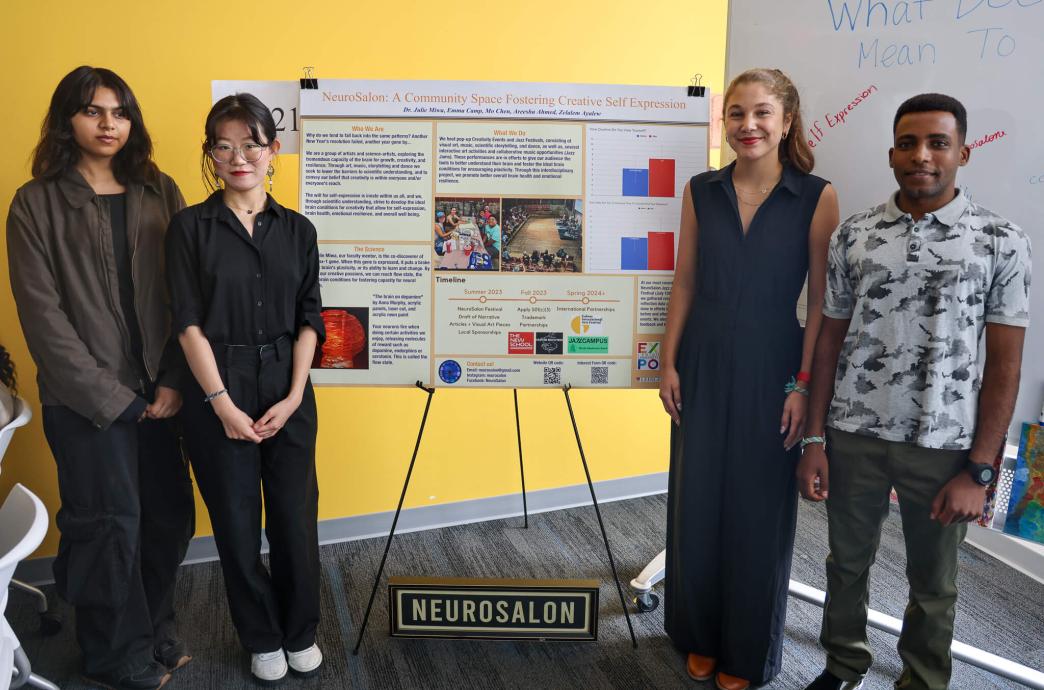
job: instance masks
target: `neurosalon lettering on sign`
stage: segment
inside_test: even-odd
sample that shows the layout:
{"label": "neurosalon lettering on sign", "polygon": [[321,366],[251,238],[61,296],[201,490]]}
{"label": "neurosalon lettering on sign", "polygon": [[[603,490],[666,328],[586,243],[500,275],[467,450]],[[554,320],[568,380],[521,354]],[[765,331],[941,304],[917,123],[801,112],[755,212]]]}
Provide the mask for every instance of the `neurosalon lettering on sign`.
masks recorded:
{"label": "neurosalon lettering on sign", "polygon": [[433,578],[390,578],[389,584],[391,624],[391,635],[405,637],[477,638],[486,639],[597,640],[598,585],[596,580],[532,580]]}

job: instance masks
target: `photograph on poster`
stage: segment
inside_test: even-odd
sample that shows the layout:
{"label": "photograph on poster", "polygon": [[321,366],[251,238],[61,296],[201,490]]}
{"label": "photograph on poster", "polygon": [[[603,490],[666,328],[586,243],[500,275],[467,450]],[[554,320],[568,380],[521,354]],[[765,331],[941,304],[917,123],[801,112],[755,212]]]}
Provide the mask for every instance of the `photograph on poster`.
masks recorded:
{"label": "photograph on poster", "polygon": [[317,347],[312,367],[318,369],[369,369],[368,345],[369,321],[369,307],[331,307],[322,309],[322,317],[326,333],[326,338],[323,344]]}
{"label": "photograph on poster", "polygon": [[436,197],[433,224],[433,268],[444,270],[499,270],[501,249],[500,199],[479,197]]}
{"label": "photograph on poster", "polygon": [[582,272],[583,201],[570,199],[505,199],[503,231],[504,251],[500,269],[507,272]]}

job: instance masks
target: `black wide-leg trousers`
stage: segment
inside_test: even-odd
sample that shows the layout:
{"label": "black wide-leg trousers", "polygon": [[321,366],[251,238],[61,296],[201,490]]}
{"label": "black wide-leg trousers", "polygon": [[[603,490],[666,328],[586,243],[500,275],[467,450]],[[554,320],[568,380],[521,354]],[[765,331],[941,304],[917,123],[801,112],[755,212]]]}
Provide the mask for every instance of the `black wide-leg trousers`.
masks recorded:
{"label": "black wide-leg trousers", "polygon": [[115,421],[108,429],[99,430],[88,420],[65,406],[43,406],[43,429],[56,461],[61,507],[55,520],[60,533],[59,551],[53,566],[58,594],[75,607],[77,636],[87,674],[134,673],[153,660],[153,646],[175,635],[174,596],[176,574],[194,530],[194,499],[187,465],[182,454],[174,420]]}
{"label": "black wide-leg trousers", "polygon": [[[186,435],[188,451],[200,491],[209,511],[223,572],[231,616],[243,646],[252,653],[270,652],[282,648],[297,652],[313,645],[319,618],[319,565],[317,523],[318,487],[315,468],[316,410],[313,390],[309,382],[300,406],[276,435],[260,444],[227,439],[222,424],[198,388],[186,397]],[[257,347],[214,346],[219,371],[233,402],[255,421],[289,393],[292,365],[292,342],[287,337],[261,351]],[[260,556],[262,501],[265,513],[265,532],[269,545],[269,569],[265,568]]]}

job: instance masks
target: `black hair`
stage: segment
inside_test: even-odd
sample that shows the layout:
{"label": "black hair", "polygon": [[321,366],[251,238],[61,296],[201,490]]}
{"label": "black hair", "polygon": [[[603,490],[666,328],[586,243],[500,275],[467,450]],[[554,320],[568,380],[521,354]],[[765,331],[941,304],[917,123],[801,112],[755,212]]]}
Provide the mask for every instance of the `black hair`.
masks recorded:
{"label": "black hair", "polygon": [[208,152],[217,142],[216,130],[219,124],[231,120],[242,122],[249,128],[253,140],[259,144],[270,145],[277,139],[276,123],[270,111],[257,97],[249,93],[237,93],[223,98],[214,104],[207,116],[205,126],[205,139],[203,145],[201,166],[204,183],[211,192],[219,188],[213,160]]}
{"label": "black hair", "polygon": [[958,134],[963,144],[967,133],[967,111],[961,102],[950,96],[937,93],[924,93],[909,98],[898,107],[893,123],[893,136],[897,130],[898,124],[902,116],[912,113],[931,112],[938,111],[952,113],[956,119]]}
{"label": "black hair", "polygon": [[8,351],[0,344],[0,383],[10,389],[13,394],[17,392],[16,376],[14,364]]}
{"label": "black hair", "polygon": [[128,84],[111,70],[81,65],[62,78],[55,90],[41,128],[41,137],[33,153],[31,170],[34,178],[54,179],[79,162],[82,152],[76,141],[71,121],[74,116],[88,108],[98,88],[108,88],[114,91],[122,109],[131,123],[127,142],[113,158],[112,167],[115,178],[122,184],[154,180],[159,171],[152,159],[153,150],[151,139],[145,127],[140,107]]}

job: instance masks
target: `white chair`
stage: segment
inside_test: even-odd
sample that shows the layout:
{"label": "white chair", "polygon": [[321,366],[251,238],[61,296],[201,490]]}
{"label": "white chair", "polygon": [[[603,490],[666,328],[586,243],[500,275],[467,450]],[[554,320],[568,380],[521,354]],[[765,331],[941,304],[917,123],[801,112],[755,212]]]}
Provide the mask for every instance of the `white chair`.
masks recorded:
{"label": "white chair", "polygon": [[19,427],[24,426],[29,422],[32,416],[31,409],[23,399],[16,397],[14,401],[15,416],[7,425],[0,429],[0,459],[2,459],[13,435],[15,430]]}
{"label": "white chair", "polygon": [[[53,635],[61,629],[61,618],[57,613],[48,611],[48,602],[45,594],[37,588],[17,580],[12,580],[10,586],[35,598],[37,611],[40,615],[40,630],[42,634]],[[31,408],[24,399],[16,397],[14,403],[15,417],[5,426],[0,431],[0,462],[4,456],[16,429],[26,425],[32,418]]]}
{"label": "white chair", "polygon": [[[42,542],[47,530],[48,520],[46,508],[36,496],[20,484],[16,484],[0,510],[0,615],[6,610],[9,583],[19,562],[30,555]],[[14,672],[0,678],[0,690],[21,687],[25,685],[46,690],[59,690],[53,683],[31,673],[30,664],[17,638],[4,617],[0,617],[0,636],[5,641],[1,646],[6,654],[11,654]],[[0,657],[0,668],[6,667],[8,662]]]}

